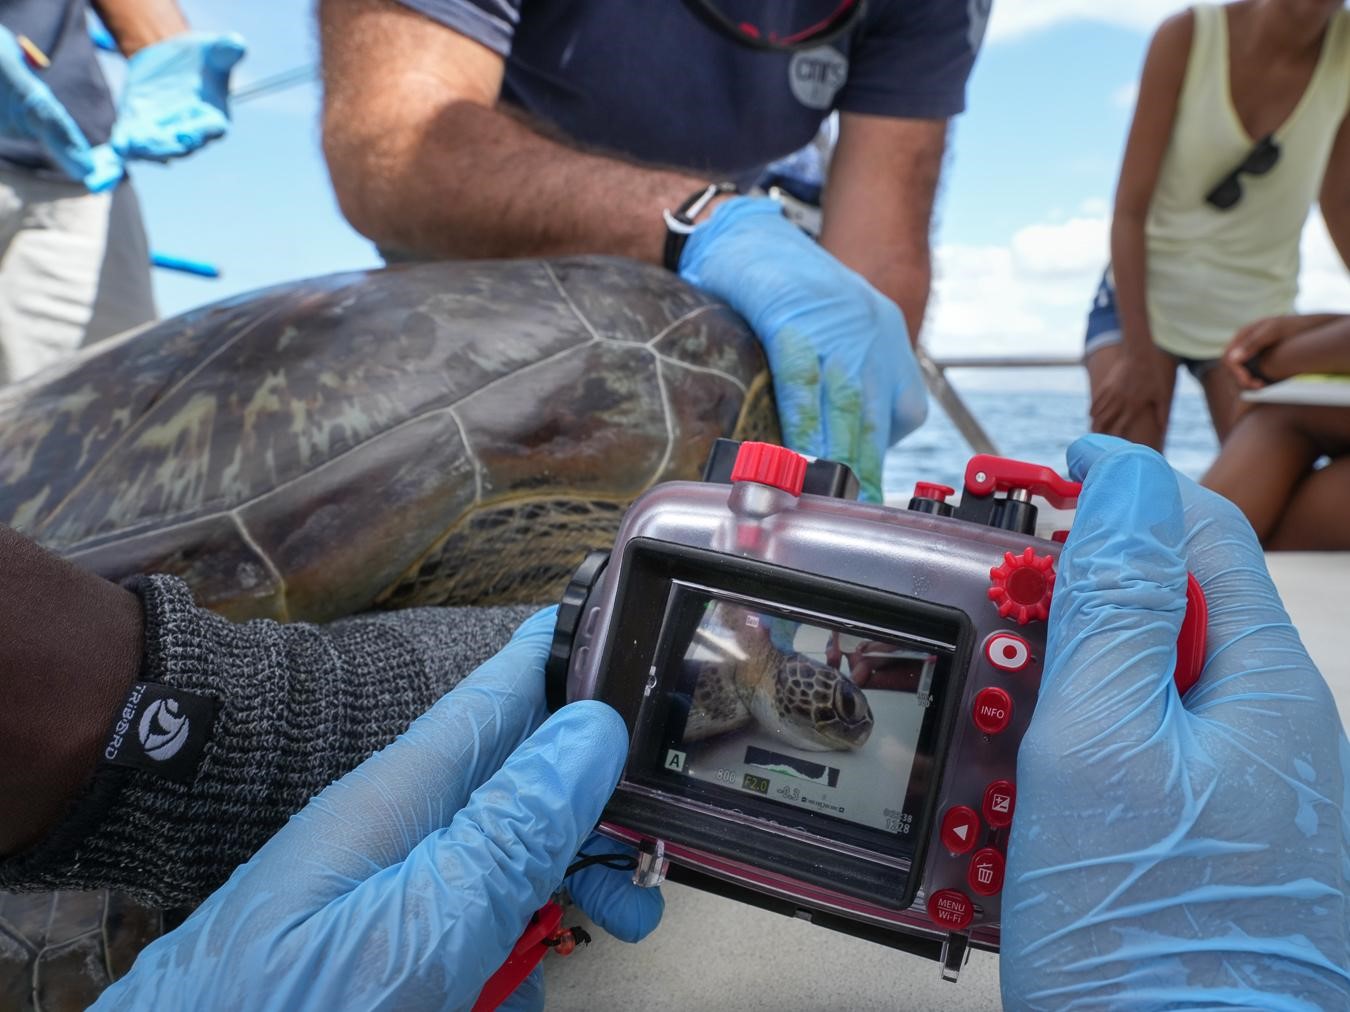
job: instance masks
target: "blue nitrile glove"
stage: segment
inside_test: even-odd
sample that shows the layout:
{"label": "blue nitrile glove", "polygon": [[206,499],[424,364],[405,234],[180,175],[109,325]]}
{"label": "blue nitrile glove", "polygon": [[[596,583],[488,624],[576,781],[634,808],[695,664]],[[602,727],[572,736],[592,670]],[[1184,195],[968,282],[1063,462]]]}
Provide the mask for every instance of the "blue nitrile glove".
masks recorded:
{"label": "blue nitrile glove", "polygon": [[163,161],[189,154],[227,132],[230,119],[228,105],[231,69],[245,54],[245,44],[238,35],[187,32],[146,47],[133,55],[128,62],[128,75],[112,137],[113,146],[126,158]]}
{"label": "blue nitrile glove", "polygon": [[784,217],[778,204],[769,198],[739,197],[725,202],[689,236],[680,260],[681,277],[728,303],[749,322],[762,344],[769,362],[784,442],[798,452],[845,462],[857,473],[864,500],[882,501],[882,465],[886,450],[922,423],[928,411],[924,386],[900,309],[858,274],[846,267]]}
{"label": "blue nitrile glove", "polygon": [[[1154,451],[1101,435],[1075,441],[1068,451],[1071,474],[1086,481],[1056,580],[1039,702],[1019,755],[1017,809],[1011,832],[1002,919],[1001,991],[1007,1008],[1228,1008],[1321,1010],[1350,1008],[1350,749],[1329,689],[1307,655],[1278,598],[1251,527],[1233,505],[1174,473]],[[1181,702],[1172,681],[1188,568],[1202,584],[1209,607],[1207,659],[1200,679]]]}
{"label": "blue nitrile glove", "polygon": [[0,135],[12,138],[37,140],[56,163],[72,180],[83,183],[93,192],[106,190],[117,182],[123,174],[120,157],[107,145],[92,147],[68,111],[51,90],[28,65],[16,38],[9,29],[0,25]]}
{"label": "blue nitrile glove", "polygon": [[[627,754],[627,731],[618,713],[596,700],[570,704],[545,721],[543,670],[553,633],[555,610],[550,608],[525,622],[509,644],[418,719],[403,736],[318,795],[179,927],[144,950],[128,975],[105,992],[97,1007],[137,1009],[341,1009],[468,1008],[514,946],[530,915],[548,900],[609,799]],[[662,911],[659,893],[630,885],[631,873],[592,866],[567,882],[573,897],[598,924],[626,939],[639,939],[654,927]],[[512,996],[511,1008],[537,1006],[543,998],[538,974]]]}

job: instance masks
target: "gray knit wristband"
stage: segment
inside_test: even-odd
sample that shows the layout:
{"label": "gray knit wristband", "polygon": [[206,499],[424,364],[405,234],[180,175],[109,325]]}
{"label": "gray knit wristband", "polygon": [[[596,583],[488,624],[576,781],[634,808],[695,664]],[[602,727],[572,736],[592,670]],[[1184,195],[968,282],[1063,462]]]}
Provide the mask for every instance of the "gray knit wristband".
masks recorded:
{"label": "gray knit wristband", "polygon": [[479,664],[498,651],[534,607],[419,609],[365,615],[322,626],[255,621],[237,625],[195,606],[185,584],[162,575],[133,582],[145,608],[145,647],[140,680],[214,701],[215,717],[187,782],[176,782],[148,770],[103,764],[62,823],[32,849],[0,863],[0,890],[112,888],[158,906],[197,902],[215,889],[318,791],[390,741]]}

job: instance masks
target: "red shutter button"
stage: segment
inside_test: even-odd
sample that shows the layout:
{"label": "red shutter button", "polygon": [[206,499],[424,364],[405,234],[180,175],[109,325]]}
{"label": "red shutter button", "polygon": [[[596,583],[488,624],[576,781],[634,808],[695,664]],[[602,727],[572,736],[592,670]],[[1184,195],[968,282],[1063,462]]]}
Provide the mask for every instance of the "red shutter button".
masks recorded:
{"label": "red shutter button", "polygon": [[807,464],[806,458],[784,447],[758,442],[743,442],[739,448],[731,476],[732,482],[750,481],[774,487],[796,496],[801,495]]}
{"label": "red shutter button", "polygon": [[974,722],[979,729],[987,734],[996,734],[1004,730],[1012,719],[1012,702],[1008,693],[1001,688],[987,687],[979,691],[974,700],[972,715]]}
{"label": "red shutter button", "polygon": [[1015,806],[1016,790],[1014,785],[1010,780],[1000,779],[989,784],[983,797],[982,810],[986,822],[993,828],[1003,828],[1011,823]]}
{"label": "red shutter button", "polygon": [[995,848],[984,848],[973,855],[967,876],[968,884],[973,892],[983,896],[992,896],[1000,891],[1004,882],[1005,862],[1003,855]]}
{"label": "red shutter button", "polygon": [[990,636],[985,642],[984,650],[986,658],[993,667],[1006,672],[1020,672],[1031,662],[1031,648],[1026,640],[1009,632],[998,632]]}
{"label": "red shutter button", "polygon": [[1019,557],[1005,551],[1004,563],[990,570],[991,585],[987,594],[997,607],[1001,617],[1012,618],[1021,625],[1048,618],[1055,575],[1053,558],[1049,555],[1037,556],[1033,548],[1028,547]]}
{"label": "red shutter button", "polygon": [[931,920],[939,927],[949,931],[960,931],[967,927],[973,918],[973,904],[965,894],[955,889],[942,889],[932,894],[928,899],[927,908]]}
{"label": "red shutter button", "polygon": [[955,495],[955,488],[935,483],[925,482],[918,482],[915,486],[913,497],[918,498],[930,499],[945,504],[948,497]]}
{"label": "red shutter button", "polygon": [[941,825],[940,836],[943,845],[950,852],[956,854],[964,854],[974,847],[980,828],[979,817],[973,809],[967,806],[955,806],[944,814]]}

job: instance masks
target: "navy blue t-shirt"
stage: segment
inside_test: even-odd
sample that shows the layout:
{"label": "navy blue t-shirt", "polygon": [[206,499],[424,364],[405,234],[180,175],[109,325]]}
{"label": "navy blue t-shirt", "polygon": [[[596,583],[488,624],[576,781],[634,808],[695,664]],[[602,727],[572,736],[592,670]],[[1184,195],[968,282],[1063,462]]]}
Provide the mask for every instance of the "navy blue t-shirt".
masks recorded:
{"label": "navy blue t-shirt", "polygon": [[[830,110],[908,118],[946,118],[963,111],[966,81],[980,43],[992,0],[870,0],[861,19],[848,32],[825,45],[793,53],[768,52],[747,47],[713,28],[679,0],[398,0],[403,4],[506,57],[502,99],[555,126],[576,142],[643,161],[741,181],[752,180],[765,165],[809,143]],[[794,0],[804,25],[838,7],[838,0]],[[785,0],[757,0],[781,19]]]}
{"label": "navy blue t-shirt", "polygon": [[[96,56],[96,51],[87,31],[85,0],[0,0],[0,23],[14,34],[26,36],[51,59],[51,67],[36,72],[65,106],[92,146],[109,140],[115,117],[115,108]],[[0,138],[0,162],[24,168],[45,170],[66,179],[38,142]]]}

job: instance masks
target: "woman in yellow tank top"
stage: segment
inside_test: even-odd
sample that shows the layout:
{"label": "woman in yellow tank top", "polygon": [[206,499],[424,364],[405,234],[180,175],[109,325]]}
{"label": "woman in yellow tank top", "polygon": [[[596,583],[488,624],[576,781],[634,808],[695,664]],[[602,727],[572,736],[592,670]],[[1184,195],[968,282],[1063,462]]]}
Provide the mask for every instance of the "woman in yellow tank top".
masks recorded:
{"label": "woman in yellow tank top", "polygon": [[1111,233],[1111,262],[1089,318],[1085,357],[1092,389],[1092,428],[1162,449],[1178,365],[1186,365],[1203,385],[1216,431],[1224,439],[1241,409],[1236,382],[1229,371],[1215,366],[1238,329],[1260,318],[1291,313],[1297,288],[1300,234],[1311,205],[1317,198],[1341,257],[1350,265],[1350,17],[1340,0],[1243,0],[1223,5],[1201,4],[1164,22],[1150,44],[1118,184]]}

